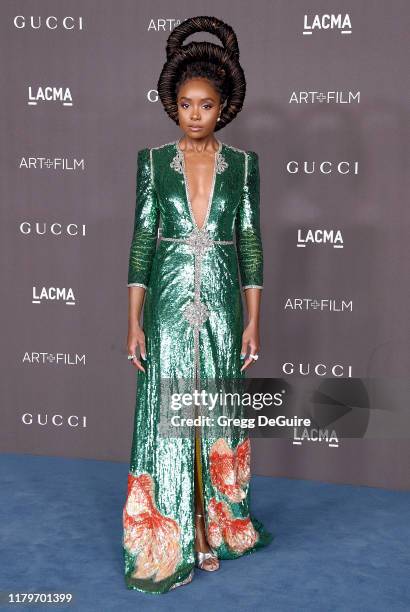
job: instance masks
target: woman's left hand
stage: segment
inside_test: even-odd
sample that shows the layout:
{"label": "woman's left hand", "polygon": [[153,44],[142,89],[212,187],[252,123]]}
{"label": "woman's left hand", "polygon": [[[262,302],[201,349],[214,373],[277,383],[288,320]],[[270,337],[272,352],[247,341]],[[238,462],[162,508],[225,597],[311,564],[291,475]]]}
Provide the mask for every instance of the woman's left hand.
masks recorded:
{"label": "woman's left hand", "polygon": [[[244,330],[242,337],[242,342],[241,355],[254,354],[258,354],[260,346],[259,341],[259,329],[257,324],[249,323]],[[243,365],[240,370],[241,372],[245,369],[256,360],[252,359],[254,358],[247,357]]]}

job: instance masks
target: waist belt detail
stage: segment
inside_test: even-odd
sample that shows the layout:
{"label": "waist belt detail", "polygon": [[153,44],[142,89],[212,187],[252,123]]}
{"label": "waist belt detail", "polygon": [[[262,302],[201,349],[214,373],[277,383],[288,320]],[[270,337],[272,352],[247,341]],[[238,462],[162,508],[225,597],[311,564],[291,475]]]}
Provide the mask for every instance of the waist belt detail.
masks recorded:
{"label": "waist belt detail", "polygon": [[[160,236],[160,240],[171,241],[186,242],[190,242],[189,237],[185,238],[168,237]],[[218,240],[210,239],[210,242],[218,244],[234,244],[234,240]]]}
{"label": "waist belt detail", "polygon": [[207,230],[195,228],[187,237],[169,237],[160,235],[160,240],[170,241],[181,242],[189,245],[196,251],[204,252],[215,244],[234,244],[234,240],[213,240],[210,236]]}

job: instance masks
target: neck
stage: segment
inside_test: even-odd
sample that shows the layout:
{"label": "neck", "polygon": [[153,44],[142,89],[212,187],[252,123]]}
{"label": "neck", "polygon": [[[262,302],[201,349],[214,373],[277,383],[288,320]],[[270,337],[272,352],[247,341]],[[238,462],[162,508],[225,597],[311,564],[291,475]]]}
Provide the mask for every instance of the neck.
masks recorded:
{"label": "neck", "polygon": [[184,136],[179,142],[180,150],[186,151],[190,151],[200,153],[207,151],[216,152],[219,148],[220,143],[215,137],[213,133],[201,138],[192,138],[186,134]]}

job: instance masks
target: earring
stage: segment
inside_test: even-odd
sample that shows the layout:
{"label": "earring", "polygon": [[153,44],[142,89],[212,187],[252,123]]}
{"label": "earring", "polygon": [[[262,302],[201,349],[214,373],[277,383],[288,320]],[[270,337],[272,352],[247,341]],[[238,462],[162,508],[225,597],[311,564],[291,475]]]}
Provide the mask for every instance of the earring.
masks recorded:
{"label": "earring", "polygon": [[220,115],[217,119],[217,121],[220,121]]}

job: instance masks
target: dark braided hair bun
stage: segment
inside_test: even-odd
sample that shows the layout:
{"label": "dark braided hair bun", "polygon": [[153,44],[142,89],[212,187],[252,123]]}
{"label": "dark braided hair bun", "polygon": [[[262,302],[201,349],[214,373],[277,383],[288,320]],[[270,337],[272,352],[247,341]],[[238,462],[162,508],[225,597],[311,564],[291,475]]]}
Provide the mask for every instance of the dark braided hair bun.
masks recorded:
{"label": "dark braided hair bun", "polygon": [[[162,69],[157,86],[159,97],[167,114],[178,126],[178,114],[177,97],[180,86],[191,78],[200,77],[208,79],[219,93],[224,106],[219,120],[215,127],[215,132],[231,122],[242,108],[246,90],[246,83],[244,73],[239,61],[239,49],[236,34],[230,26],[217,18],[208,16],[199,16],[187,19],[173,29],[167,40],[166,51],[167,60]],[[203,31],[210,33],[218,37],[223,46],[204,41],[199,42],[193,41],[185,45],[181,44],[189,35]]]}

